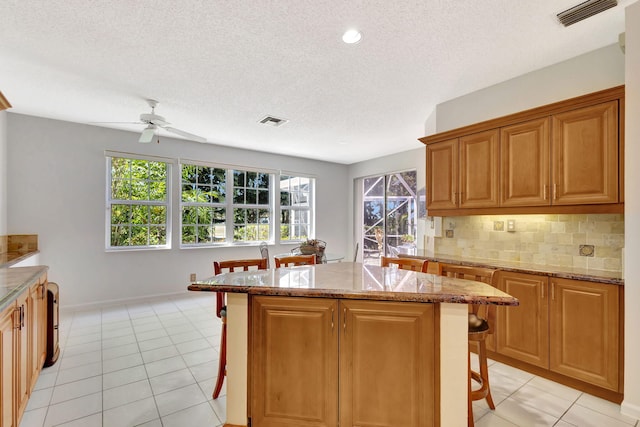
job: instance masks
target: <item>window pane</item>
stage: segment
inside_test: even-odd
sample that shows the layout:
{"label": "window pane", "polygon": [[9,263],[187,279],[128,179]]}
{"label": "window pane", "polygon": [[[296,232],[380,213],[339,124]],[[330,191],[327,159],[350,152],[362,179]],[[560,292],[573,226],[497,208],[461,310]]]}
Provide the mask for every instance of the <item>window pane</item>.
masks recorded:
{"label": "window pane", "polygon": [[289,193],[285,191],[280,191],[280,205],[283,206],[290,206]]}
{"label": "window pane", "polygon": [[245,204],[245,190],[243,189],[235,189],[234,192],[234,198],[233,203],[236,204]]}
{"label": "window pane", "polygon": [[257,204],[257,190],[253,189],[247,189],[246,192],[246,203],[249,204]]}
{"label": "window pane", "polygon": [[269,203],[269,192],[265,190],[259,190],[258,195],[258,199],[257,203],[261,205],[268,205]]}
{"label": "window pane", "polygon": [[147,224],[149,219],[149,210],[147,206],[133,205],[131,208],[131,224]]}
{"label": "window pane", "polygon": [[234,178],[234,186],[237,187],[245,187],[245,173],[242,171],[235,171],[233,172]]}

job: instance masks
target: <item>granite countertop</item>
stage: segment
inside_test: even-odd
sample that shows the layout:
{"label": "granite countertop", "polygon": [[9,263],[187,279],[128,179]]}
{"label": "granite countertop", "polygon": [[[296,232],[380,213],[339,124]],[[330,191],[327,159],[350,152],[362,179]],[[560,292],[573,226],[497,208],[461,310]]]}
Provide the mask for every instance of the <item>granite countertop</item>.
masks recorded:
{"label": "granite countertop", "polygon": [[254,295],[268,295],[295,296],[411,302],[516,305],[520,304],[517,299],[485,283],[397,269],[393,267],[382,267],[349,262],[314,265],[230,273],[226,273],[189,285],[188,289],[192,291],[243,293]]}
{"label": "granite countertop", "polygon": [[594,282],[620,285],[624,285],[621,272],[618,272],[581,268],[534,264],[530,263],[468,258],[456,257],[448,255],[434,255],[418,249],[416,255],[404,255],[402,256],[426,259],[436,262],[482,267],[497,268],[507,271],[538,274],[553,277],[580,280]]}
{"label": "granite countertop", "polygon": [[4,309],[16,300],[17,297],[27,288],[37,282],[41,275],[48,270],[48,266],[32,266],[29,267],[0,268],[0,311]]}
{"label": "granite countertop", "polygon": [[39,253],[39,250],[35,250],[23,251],[13,251],[0,253],[0,268],[10,267],[12,265],[16,264],[29,257],[38,253]]}

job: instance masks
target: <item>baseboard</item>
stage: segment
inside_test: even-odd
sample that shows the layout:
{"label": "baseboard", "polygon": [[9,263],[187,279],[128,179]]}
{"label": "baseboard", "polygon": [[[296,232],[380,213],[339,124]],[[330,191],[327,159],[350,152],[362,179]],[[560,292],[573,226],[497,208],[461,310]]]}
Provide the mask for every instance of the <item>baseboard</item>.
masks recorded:
{"label": "baseboard", "polygon": [[620,411],[622,414],[636,419],[640,419],[640,405],[632,404],[625,401],[624,400],[621,404],[621,411]]}
{"label": "baseboard", "polygon": [[[195,296],[199,295],[202,296],[202,293],[186,291],[183,291],[149,295],[138,297],[136,297],[106,300],[82,304],[68,305],[61,304],[59,309],[66,311],[76,311],[105,308],[111,306],[132,303],[147,302],[161,300],[168,297],[183,296]],[[63,290],[60,291],[60,301],[64,301],[64,297]]]}

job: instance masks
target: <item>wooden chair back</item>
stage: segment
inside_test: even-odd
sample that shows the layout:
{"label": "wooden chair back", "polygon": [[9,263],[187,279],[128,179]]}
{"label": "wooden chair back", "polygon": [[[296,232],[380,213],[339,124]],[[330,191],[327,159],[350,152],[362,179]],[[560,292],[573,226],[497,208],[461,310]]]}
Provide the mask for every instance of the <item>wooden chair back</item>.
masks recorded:
{"label": "wooden chair back", "polygon": [[429,264],[428,260],[424,260],[415,258],[403,258],[382,256],[380,257],[381,263],[381,267],[388,267],[392,265],[397,265],[401,269],[422,272],[426,273]]}
{"label": "wooden chair back", "polygon": [[[246,271],[253,267],[258,270],[264,270],[268,268],[268,259],[261,258],[257,259],[245,259],[237,260],[215,261],[213,262],[214,274],[217,275],[225,272]],[[223,310],[226,305],[225,296],[225,292],[216,292],[216,314],[218,317],[222,317],[221,311]]]}
{"label": "wooden chair back", "polygon": [[292,266],[307,265],[316,265],[316,257],[315,253],[310,255],[294,255],[274,258],[276,268]]}
{"label": "wooden chair back", "polygon": [[[496,287],[495,281],[497,277],[497,270],[489,268],[456,265],[440,263],[441,275],[445,276],[482,282],[490,285]],[[495,321],[496,311],[496,306],[493,304],[469,304],[470,312],[475,314],[480,318],[485,319],[489,325],[489,329],[488,333],[493,333],[493,329]]]}

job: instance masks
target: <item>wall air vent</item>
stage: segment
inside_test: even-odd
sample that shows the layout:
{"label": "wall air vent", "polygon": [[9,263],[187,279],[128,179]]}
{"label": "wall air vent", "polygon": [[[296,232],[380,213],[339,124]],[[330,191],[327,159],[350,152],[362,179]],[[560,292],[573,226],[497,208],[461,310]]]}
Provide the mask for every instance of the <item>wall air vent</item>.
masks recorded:
{"label": "wall air vent", "polygon": [[259,123],[260,123],[274,127],[278,127],[288,122],[288,120],[271,116],[266,116],[260,120]]}
{"label": "wall air vent", "polygon": [[580,21],[604,11],[617,5],[617,0],[588,0],[584,2],[557,14],[560,23],[566,27]]}

